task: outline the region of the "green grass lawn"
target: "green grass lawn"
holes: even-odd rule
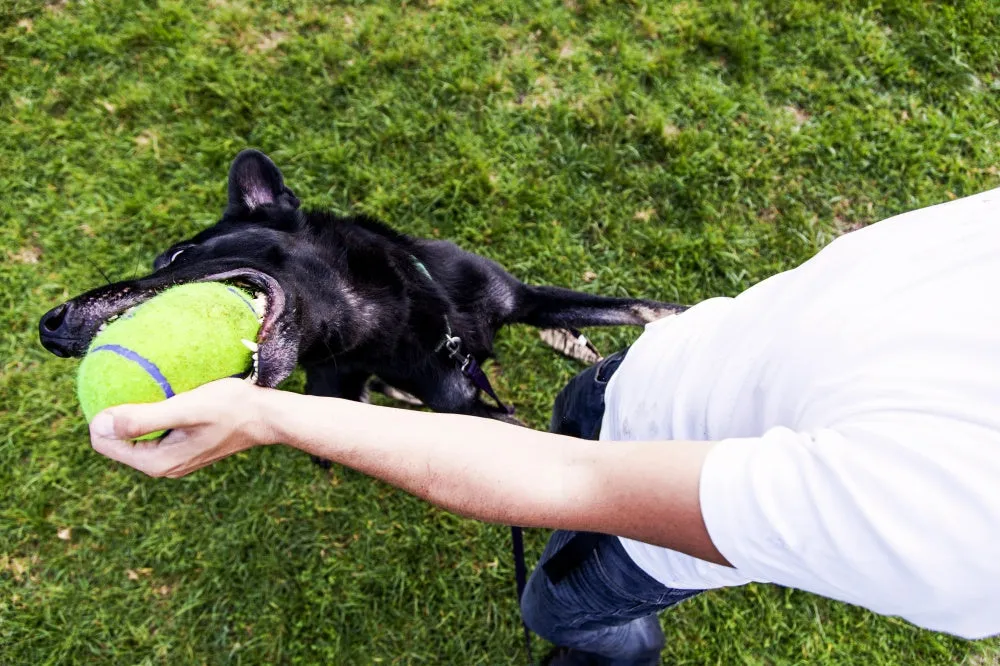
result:
[[[1000,185],[1000,5],[992,0],[952,3],[686,0],[674,2],[391,2],[108,0],[1,0],[0,5],[0,663],[11,664],[78,663],[523,664],[507,529],[456,518],[347,469],[322,472],[303,455],[280,447],[250,452],[179,481],[149,479],[93,454],[74,395],[74,361],[58,360],[39,348],[34,330],[40,313],[99,282],[147,271],[157,250],[212,223],[223,206],[226,168],[238,149],[256,145],[272,155],[305,205],[374,214],[413,234],[447,238],[499,261],[522,279],[602,293],[690,301],[738,292],[777,271],[797,265],[838,234],[896,213]],[[704,595],[663,616],[669,664],[997,664],[1000,643],[966,643],[803,593],[752,585]],[[542,345],[530,328],[502,332],[491,375],[532,424],[541,428],[557,388],[580,368]],[[605,351],[634,339],[637,330],[607,330],[592,335]],[[546,534],[528,534],[529,559],[538,556]]]

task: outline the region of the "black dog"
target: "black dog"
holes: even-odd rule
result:
[[[103,323],[173,284],[197,281],[224,281],[241,284],[267,296],[267,310],[258,336],[259,347],[252,379],[262,386],[275,387],[301,362],[307,373],[308,393],[362,400],[368,379],[375,376],[389,386],[408,392],[434,410],[504,418],[508,410],[483,400],[482,390],[492,391],[478,366],[491,356],[494,336],[503,324],[522,323],[544,328],[566,328],[605,325],[639,325],[684,309],[680,306],[645,300],[599,297],[559,288],[524,285],[492,261],[464,251],[449,242],[412,238],[364,216],[340,217],[331,214],[303,211],[272,160],[256,150],[240,152],[230,168],[227,206],[219,223],[157,256],[152,275],[94,289],[48,311],[39,322],[41,344],[58,356],[81,356]]]

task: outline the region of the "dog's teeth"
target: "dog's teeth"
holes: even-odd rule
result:
[[[256,353],[259,349],[259,345],[255,342],[247,339],[241,339],[241,343],[249,350],[254,353],[254,358],[256,358]]]
[[[255,354],[252,365],[251,371],[246,379],[248,381],[253,384],[256,384],[259,374],[259,368],[258,361]]]
[[[253,303],[254,310],[258,313],[258,318],[262,321],[267,311],[268,304],[266,294],[262,292],[254,294]]]
[[[256,351],[252,355],[252,366],[251,371],[247,379],[251,384],[256,384],[259,376],[259,355]]]

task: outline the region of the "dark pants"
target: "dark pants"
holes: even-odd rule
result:
[[[589,654],[587,664],[611,666],[642,666],[658,664],[664,638],[657,616],[658,612],[700,592],[668,588],[649,576],[629,558],[617,537],[556,530],[551,537],[529,581],[521,602],[524,621],[531,630],[555,644]],[[604,394],[608,381],[626,354],[622,350],[577,375],[560,393],[555,402],[550,429],[554,432],[587,439],[597,439],[604,410]]]

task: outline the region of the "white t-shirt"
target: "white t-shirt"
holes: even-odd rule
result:
[[[626,551],[641,568],[667,586],[694,589],[765,581],[805,590],[906,619],[923,627],[974,639],[1000,633],[1000,189],[905,214],[839,238],[804,265],[764,281],[735,298],[711,298],[679,316],[649,324],[609,384],[602,440],[717,440],[705,463],[700,482],[701,509],[712,541],[735,569],[708,563],[662,548],[622,538]]]

